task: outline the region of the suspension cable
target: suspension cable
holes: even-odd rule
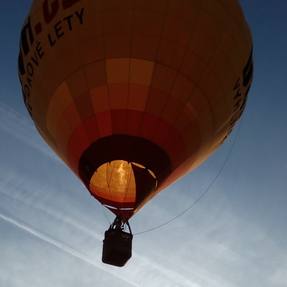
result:
[[[140,232],[135,233],[134,235],[139,235],[157,230],[167,225],[181,217],[188,212],[206,196],[220,176],[225,168],[234,149],[236,143],[239,137],[242,121],[240,121],[236,134],[232,143],[223,162],[221,167],[218,171],[218,172],[215,176],[211,181],[207,187],[199,196],[195,201],[191,203],[192,204],[176,215],[165,222],[153,227]]]

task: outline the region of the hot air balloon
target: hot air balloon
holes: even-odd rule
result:
[[[148,201],[156,194],[198,166],[224,142],[243,112],[252,79],[252,41],[249,29],[237,0],[219,1],[207,0],[34,0],[21,32],[18,66],[24,101],[37,129],[46,142],[82,181],[91,195],[116,215],[115,221],[106,233],[103,255],[103,262],[121,266],[130,258],[132,234],[123,230],[129,219]]]

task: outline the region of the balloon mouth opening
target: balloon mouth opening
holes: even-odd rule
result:
[[[134,213],[134,211],[147,195],[154,192],[157,188],[158,182],[157,178],[154,172],[141,164],[124,160],[112,160],[114,161],[107,162],[103,164],[96,169],[91,177],[89,185],[89,189],[92,195],[98,199],[106,207],[116,214],[123,214]]]
[[[125,135],[111,135],[97,140],[86,149],[81,156],[79,163],[79,173],[80,177],[93,197],[108,208],[114,213],[119,216],[126,219],[130,217],[144,205],[147,201],[153,197],[163,181],[170,173],[171,163],[168,154],[159,146],[150,141],[140,137]]]
[[[135,167],[139,169],[146,170],[151,177],[155,180],[155,189],[157,186],[157,180],[156,176],[154,172],[140,164],[123,160],[114,160],[101,165],[101,166],[96,169],[90,180],[90,191],[97,196],[104,198],[108,200],[116,200],[122,202],[134,202],[136,195],[136,180],[134,170]]]

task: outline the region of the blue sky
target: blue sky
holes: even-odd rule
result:
[[[245,286],[276,287],[287,286],[287,228],[287,194],[286,190],[287,176],[287,115],[286,111],[287,49],[287,2],[283,0],[268,1],[250,0],[241,2],[253,34],[255,71],[253,84],[234,149],[224,170],[208,194],[191,211],[170,224],[156,231],[134,237],[134,254],[128,265],[121,269],[103,265],[101,261],[102,235],[112,217],[93,200],[78,181],[44,143],[37,133],[23,106],[16,70],[19,30],[31,2],[27,0],[17,1],[13,0],[1,2],[0,33],[1,37],[0,94],[0,286],[14,287],[53,286],[57,287],[68,286],[142,286],[241,287]],[[165,222],[189,206],[205,189],[221,167],[235,137],[233,136],[200,168],[163,192],[142,210],[132,221],[133,231],[137,233]]]

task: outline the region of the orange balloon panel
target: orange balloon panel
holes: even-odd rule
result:
[[[34,0],[29,14],[23,26],[20,43],[19,72],[25,104],[40,133],[47,142],[80,178],[92,195],[116,214],[127,219],[156,193],[199,165],[224,141],[243,112],[252,78],[252,43],[249,30],[237,0],[222,1],[196,0]]]

